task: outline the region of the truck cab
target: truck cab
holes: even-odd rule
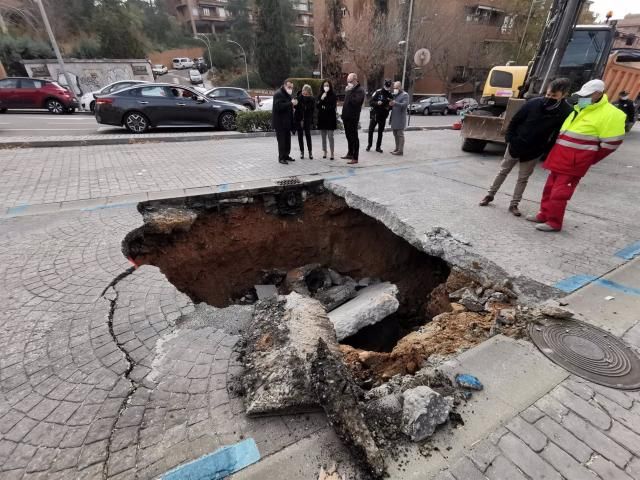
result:
[[[496,66],[491,69],[486,80],[480,102],[481,105],[493,105],[506,107],[509,98],[514,97],[518,97],[520,90],[524,84],[525,79],[528,67],[524,66]]]

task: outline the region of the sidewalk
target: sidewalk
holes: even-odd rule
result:
[[[508,195],[498,195],[494,207],[481,208],[476,205],[496,170],[500,156],[476,156],[460,152],[455,132],[409,132],[405,158],[363,152],[358,168],[319,159],[282,166],[275,162],[273,138],[253,142],[193,142],[186,151],[181,144],[8,150],[0,164],[0,205],[5,211],[0,228],[0,475],[8,479],[152,479],[180,464],[248,438],[254,439],[263,460],[237,474],[236,478],[316,479],[320,468],[336,460],[348,480],[359,476],[322,414],[246,419],[241,399],[228,385],[242,370],[233,350],[239,335],[226,328],[176,326],[177,320],[193,313],[195,305],[154,267],[145,266],[132,271],[119,246],[125,235],[141,223],[136,202],[158,192],[166,198],[274,184],[274,180],[293,175],[324,180],[353,206],[373,215],[398,234],[429,248],[429,233],[436,227],[447,228],[459,243],[459,250],[442,252],[454,262],[476,261],[489,277],[508,275],[542,294],[587,285],[568,296],[570,307],[640,349],[638,321],[639,259],[630,262],[640,237],[636,205],[628,200],[637,191],[640,136],[630,137],[612,159],[598,166],[583,180],[568,212],[565,232],[552,235],[535,232],[527,222],[507,215]],[[613,391],[586,383],[554,366],[528,343],[497,337],[467,352],[452,364],[479,375],[487,389],[469,405],[463,429],[441,431],[437,439],[443,447],[429,458],[411,455],[409,465],[392,465],[395,479],[422,478],[450,466],[441,479],[638,479],[639,473],[640,394]],[[528,188],[526,209],[533,211],[545,174],[537,170]]]

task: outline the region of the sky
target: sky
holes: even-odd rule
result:
[[[622,19],[627,13],[636,13],[640,14],[640,1],[636,0],[594,0],[590,10],[599,15],[598,20],[603,21],[608,11],[613,11],[613,19]]]

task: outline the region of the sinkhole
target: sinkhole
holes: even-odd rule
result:
[[[400,338],[448,308],[448,303],[434,297],[433,292],[449,278],[451,269],[444,260],[424,253],[391,231],[382,223],[359,210],[349,207],[344,199],[326,190],[320,182],[310,184],[285,186],[241,193],[142,203],[138,207],[144,219],[143,226],[129,233],[123,241],[123,253],[137,265],[156,265],[171,283],[197,303],[204,302],[219,309],[235,304],[252,303],[257,300],[256,285],[274,284],[281,295],[291,293],[286,280],[287,272],[315,263],[322,268],[309,271],[304,280],[311,296],[328,286],[324,277],[328,269],[357,283],[357,289],[374,282],[388,282],[397,286],[399,306],[395,313],[347,338],[342,343],[366,350],[389,352]]]

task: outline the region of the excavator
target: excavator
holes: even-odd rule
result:
[[[550,81],[558,77],[567,77],[572,81],[572,91],[577,91],[584,82],[596,78],[602,78],[608,86],[610,100],[614,101],[621,90],[629,90],[633,99],[640,93],[640,70],[638,61],[623,62],[628,58],[623,52],[611,53],[616,33],[615,22],[593,25],[575,25],[587,0],[554,0],[548,15],[536,53],[528,66],[505,65],[492,68],[489,73],[478,108],[464,116],[461,131],[463,151],[479,153],[483,151],[487,143],[505,143],[505,133],[511,119],[527,99],[543,95]]]

